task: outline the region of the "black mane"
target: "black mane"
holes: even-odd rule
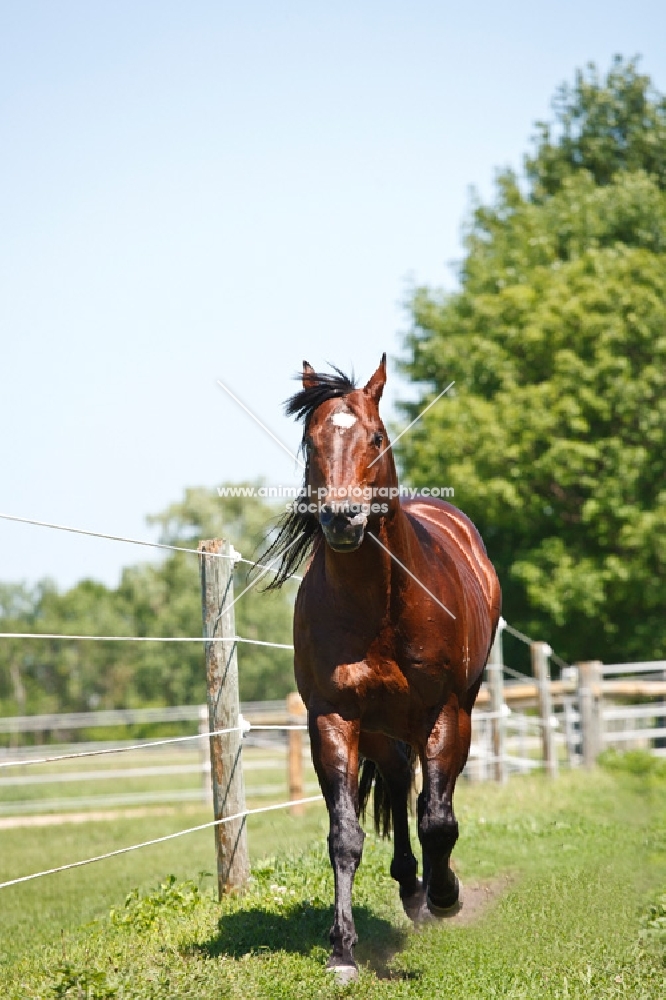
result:
[[[294,416],[298,419],[304,419],[305,430],[312,415],[319,406],[326,401],[343,396],[354,390],[356,386],[354,378],[346,375],[338,368],[331,366],[336,374],[322,373],[315,373],[308,378],[308,385],[302,388],[285,402],[285,413],[289,416]],[[300,379],[303,377],[299,374],[294,377]]]
[[[281,517],[277,525],[278,534],[262,557],[262,563],[275,560],[276,574],[266,586],[267,590],[278,589],[291,576],[302,561],[310,554],[322,533],[316,513],[300,513],[296,507]],[[334,373],[313,373],[308,376],[307,385],[286,400],[284,405],[286,414],[304,421],[303,440],[307,434],[308,425],[316,409],[324,402],[347,395],[357,387],[354,378],[346,375],[338,368],[331,366]],[[313,503],[312,497],[295,498],[295,503]],[[307,486],[308,468],[306,463],[303,485]],[[301,381],[303,376],[299,373],[294,377]]]

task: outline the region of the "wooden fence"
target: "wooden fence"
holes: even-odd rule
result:
[[[248,873],[245,786],[253,762],[243,760],[243,749],[270,743],[273,748],[282,747],[289,801],[280,803],[298,814],[300,801],[310,789],[304,779],[304,761],[308,755],[305,710],[297,695],[291,695],[286,702],[238,705],[237,644],[254,640],[237,638],[234,619],[233,552],[228,543],[215,540],[200,544],[204,648],[206,652],[207,705],[135,709],[5,718],[0,720],[0,734],[9,735],[9,746],[0,752],[0,761],[27,759],[39,755],[39,746],[22,747],[23,736],[46,741],[47,734],[72,740],[75,733],[102,728],[163,723],[198,724],[198,760],[122,767],[112,771],[82,769],[74,772],[0,775],[0,813],[30,810],[25,801],[7,800],[7,789],[47,783],[108,780],[112,777],[160,779],[200,773],[200,787],[123,793],[107,799],[108,804],[142,804],[203,798],[214,806],[219,893],[241,886]],[[554,779],[561,766],[593,765],[600,753],[608,747],[641,748],[666,756],[666,661],[604,665],[595,660],[563,668],[557,678],[552,677],[550,647],[544,642],[534,642],[502,622],[493,647],[473,717],[472,744],[464,776],[470,780],[506,780],[510,773],[542,768]],[[502,635],[504,627],[530,646],[532,677],[523,676],[503,662]],[[268,766],[273,767],[278,757],[274,754]],[[96,795],[95,806],[105,797]],[[163,639],[153,641],[196,641]]]
[[[521,677],[503,663],[501,629],[490,656],[486,674],[487,680],[480,692],[473,718],[472,746],[466,773],[471,780],[495,779],[503,782],[509,773],[542,768],[554,778],[560,766],[593,766],[601,752],[611,747],[620,750],[641,749],[659,756],[666,756],[666,661],[604,665],[599,661],[590,661],[563,668],[559,678],[551,679],[550,648],[544,643],[531,643],[532,677]]]
[[[552,740],[557,767],[592,763],[600,751],[612,746],[620,750],[641,748],[666,757],[666,661],[594,666],[592,680],[587,670],[573,667],[564,677],[549,681],[550,724],[544,727],[544,704],[534,678],[507,677],[505,664],[501,664],[501,687],[494,676],[495,666],[491,657],[473,716],[473,735],[470,759],[464,775],[471,780],[504,780],[508,775],[544,767],[545,731]],[[201,734],[208,734],[208,710],[205,704],[22,716],[0,718],[0,734],[9,734],[13,745],[0,749],[0,760],[20,760],[48,754],[118,748],[147,741],[139,739],[94,739],[95,730],[153,724],[195,723]],[[146,768],[133,757],[129,766],[49,773],[0,775],[0,789],[40,783],[57,785],[82,781],[105,782],[115,778],[152,777],[191,774],[198,778],[195,788],[169,791],[160,801],[211,801],[209,742],[203,737],[193,752],[192,744],[164,748],[171,755],[189,756],[186,763],[152,761]],[[309,758],[308,733],[297,730],[249,730],[242,743],[247,750],[270,750],[270,759],[245,761],[245,772],[282,770],[292,800],[306,792],[304,774]],[[253,726],[284,726],[305,721],[305,708],[296,694],[284,700],[241,703],[241,715]],[[8,815],[44,806],[0,800],[0,813]],[[102,809],[117,804],[118,796],[99,794],[94,803]],[[123,805],[144,804],[151,796],[140,793],[123,797]],[[273,791],[269,783],[252,788],[252,798],[269,797]],[[83,807],[80,797],[69,799],[70,807]],[[585,725],[594,729],[587,739]],[[46,742],[34,743],[35,734]],[[85,740],[76,739],[83,731]]]

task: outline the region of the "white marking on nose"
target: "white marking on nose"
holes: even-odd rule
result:
[[[336,426],[344,430],[348,429],[356,423],[357,417],[350,413],[346,412],[339,412],[331,415],[330,420]]]
[[[366,514],[361,511],[353,517],[349,519],[349,524],[354,526],[361,525],[364,527],[367,525],[368,518]]]

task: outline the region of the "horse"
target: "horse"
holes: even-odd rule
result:
[[[285,404],[287,414],[303,420],[304,485],[300,495],[284,518],[269,550],[282,556],[272,587],[280,587],[302,560],[309,560],[295,600],[293,635],[296,686],[307,708],[312,759],[329,815],[328,849],[335,882],[334,920],[330,933],[332,951],[327,966],[342,984],[358,977],[354,948],[357,940],[352,911],[352,887],[366,837],[358,820],[374,782],[375,825],[387,835],[392,820],[394,850],[389,874],[397,881],[404,910],[413,921],[452,916],[462,904],[461,884],[449,863],[459,832],[453,808],[454,785],[468,758],[471,735],[471,714],[500,616],[501,594],[498,579],[478,532],[467,516],[449,502],[418,496],[401,498],[392,449],[378,409],[386,377],[386,355],[363,388],[338,369],[320,374],[304,361],[301,388]],[[422,878],[409,840],[408,803],[415,759],[419,758],[424,782],[417,801],[418,836],[424,857]]]

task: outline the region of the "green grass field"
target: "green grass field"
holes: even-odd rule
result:
[[[127,778],[127,769],[178,766],[200,767],[199,751],[188,748],[168,748],[83,759],[11,769],[18,781],[0,789],[0,823],[2,806],[6,817],[76,813],[82,816],[96,810],[121,812],[128,798],[136,798],[135,805],[148,805],[151,815],[140,816],[140,810],[124,809],[125,815],[110,822],[67,823],[52,826],[0,829],[0,881],[107,852],[212,820],[212,805],[204,802],[202,772]],[[214,832],[209,830],[91,866],[3,890],[0,899],[0,964],[14,958],[34,943],[53,941],[53,926],[66,931],[105,913],[135,887],[148,890],[168,873],[212,884],[212,876],[200,878],[200,873],[215,871]],[[259,859],[279,844],[284,848],[295,841],[306,845],[325,836],[324,809],[308,811],[306,820],[294,821],[286,811],[248,818],[252,856]],[[247,805],[251,808],[288,799],[286,751],[278,749],[245,748],[244,771]],[[310,761],[304,767],[305,795],[319,790]],[[194,802],[169,803],[169,794],[176,796],[183,791],[194,794]],[[82,779],[53,785],[50,778],[76,774]],[[26,775],[44,777],[50,781],[21,785]],[[151,810],[151,802],[163,792],[167,801]],[[81,776],[95,773],[88,781]]]
[[[507,786],[460,784],[456,800],[462,835],[455,853],[457,870],[468,887],[482,881],[502,889],[492,905],[471,923],[449,922],[414,932],[400,912],[395,885],[388,876],[389,846],[369,833],[354,893],[361,973],[359,983],[339,989],[324,970],[333,888],[325,845],[326,824],[322,806],[312,806],[300,820],[279,812],[249,819],[249,835],[254,877],[246,894],[216,902],[209,878],[198,874],[214,868],[211,830],[116,859],[0,891],[0,995],[4,998],[142,998],[353,997],[476,998],[595,997],[665,998],[666,989],[666,782],[648,767],[616,768],[612,771],[565,773],[554,783],[539,775],[512,779]],[[0,877],[44,867],[204,821],[208,814],[193,812],[73,826],[0,831]]]

